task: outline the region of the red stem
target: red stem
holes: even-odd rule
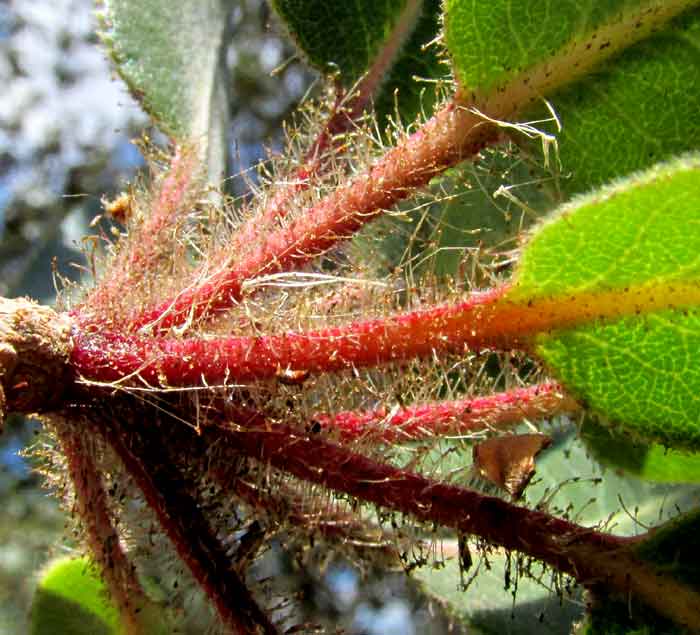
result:
[[[237,429],[231,426],[218,426],[210,436],[222,438],[240,453],[260,460],[297,477],[381,506],[412,515],[422,520],[481,537],[510,550],[517,550],[547,562],[562,571],[572,572],[572,565],[559,549],[553,550],[554,543],[569,541],[605,550],[618,550],[626,544],[625,539],[590,530],[543,513],[516,506],[501,499],[451,485],[432,481],[420,475],[382,464],[339,445],[313,437],[303,436],[288,426],[276,425],[267,430],[251,429]]]
[[[564,414],[572,414],[580,410],[580,405],[573,399],[565,394],[559,385],[552,383],[544,383],[481,397],[451,401],[433,402],[403,407],[394,411],[384,406],[374,410],[362,412],[346,411],[332,415],[320,414],[312,416],[312,420],[328,431],[337,431],[343,441],[362,440],[378,440],[384,443],[392,444],[439,436],[463,435],[485,430],[502,430],[518,424],[527,419],[539,419]]]
[[[388,39],[382,49],[378,52],[372,65],[348,96],[342,85],[336,84],[336,97],[327,122],[305,154],[302,165],[296,169],[290,182],[284,183],[277,189],[261,214],[251,219],[237,232],[236,239],[238,244],[244,246],[258,240],[271,225],[285,217],[289,211],[294,195],[307,189],[311,183],[310,178],[325,172],[329,157],[324,156],[329,148],[339,150],[338,137],[352,128],[368,107],[405,41],[406,37],[410,35],[422,8],[420,0],[409,0],[403,10]]]
[[[330,372],[352,367],[365,367],[443,352],[494,348],[504,350],[531,347],[533,336],[602,320],[612,320],[653,311],[691,307],[700,302],[700,290],[695,284],[679,282],[672,285],[662,283],[549,297],[531,298],[505,286],[473,294],[460,303],[438,305],[385,317],[364,320],[341,326],[306,332],[288,332],[280,335],[174,339],[154,338],[110,332],[96,333],[75,331],[71,362],[74,369],[88,379],[112,383],[134,374],[152,386],[179,386],[248,381],[272,377],[286,369],[314,372]]]
[[[119,414],[109,413],[96,423],[96,427],[114,449],[142,492],[149,506],[156,515],[163,530],[172,542],[180,557],[215,606],[224,625],[233,633],[244,635],[276,635],[278,631],[256,602],[245,583],[234,570],[223,546],[215,536],[201,506],[189,492],[196,488],[177,470],[162,458],[163,442],[156,424],[152,421],[136,430],[128,432],[112,427]]]
[[[128,321],[132,329],[150,328],[160,331],[228,309],[240,300],[243,282],[261,275],[296,268],[321,254],[341,240],[346,239],[367,223],[426,184],[435,176],[466,158],[472,157],[489,142],[497,138],[497,129],[472,112],[450,103],[413,134],[387,153],[364,173],[339,188],[316,205],[268,234],[261,240],[248,245],[248,251],[233,265],[227,261],[223,267],[198,284],[185,290],[176,297],[137,315]]]
[[[351,367],[367,366],[429,354],[436,350],[460,350],[464,347],[515,346],[518,331],[513,328],[492,328],[483,334],[484,327],[498,322],[498,301],[505,289],[495,289],[488,292],[475,294],[462,303],[427,308],[386,318],[365,320],[348,325],[303,333],[291,333],[258,337],[244,337],[169,339],[152,338],[108,332],[97,334],[75,332],[71,363],[76,371],[90,380],[105,382],[116,381],[136,374],[149,385],[172,386],[197,385],[202,383],[242,382],[274,376],[282,368],[302,369],[314,372],[335,371]]]
[[[338,86],[336,99],[328,121],[305,155],[302,165],[295,170],[291,179],[283,182],[276,189],[260,214],[254,216],[243,224],[234,237],[235,245],[226,247],[226,253],[238,253],[249,245],[257,243],[276,223],[285,218],[292,208],[294,196],[308,189],[312,178],[323,173],[328,163],[328,157],[324,156],[329,147],[336,149],[338,145],[336,137],[347,131],[364,111],[370,100],[372,87],[361,82],[356,91],[346,104],[342,101],[342,87]]]
[[[517,551],[546,563],[564,573],[574,576],[580,584],[605,588],[626,597],[633,594],[673,621],[697,628],[700,624],[700,603],[695,592],[636,558],[630,549],[637,541],[599,532],[538,511],[534,511],[470,490],[430,480],[420,475],[380,463],[327,441],[300,435],[284,425],[269,425],[266,430],[250,430],[219,426],[214,430],[205,431],[205,437],[220,443],[224,440],[237,452],[258,459],[299,478],[383,507],[411,515],[423,521],[455,529],[460,533],[474,535],[507,550]]]
[[[107,497],[100,474],[95,465],[91,448],[92,443],[89,438],[84,438],[85,431],[74,428],[67,421],[57,421],[55,429],[68,465],[68,469],[75,492],[75,506],[86,535],[86,541],[92,556],[99,565],[100,573],[106,584],[110,597],[117,605],[127,635],[137,635],[143,632],[138,619],[138,612],[144,608],[147,602],[146,597],[136,576],[135,571],[122,548],[119,536],[114,527],[107,501]]]

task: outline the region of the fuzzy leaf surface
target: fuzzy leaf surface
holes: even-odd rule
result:
[[[700,160],[696,156],[664,165],[571,203],[538,229],[525,248],[509,297],[511,301],[525,303],[547,300],[579,316],[575,325],[537,335],[535,351],[549,366],[553,373],[591,408],[615,424],[620,424],[641,439],[694,450],[700,447],[700,373],[695,362],[700,345]]]
[[[426,85],[415,81],[415,77],[433,78],[446,74],[446,67],[438,62],[437,46],[426,46],[438,35],[441,6],[440,0],[390,0],[378,3],[367,0],[361,0],[351,3],[329,3],[322,0],[273,0],[272,4],[292,37],[311,65],[326,73],[339,73],[340,84],[349,89],[366,74],[370,76],[377,75],[371,82],[373,99],[378,112],[383,115],[392,114],[394,110],[394,91],[398,89],[400,96],[398,103],[401,114],[409,120],[419,113],[422,105],[429,112],[432,101],[432,89],[424,90]]]
[[[608,0],[601,2],[534,2],[515,0],[479,3],[466,0],[447,0],[445,38],[460,86],[461,100],[467,105],[477,105],[498,118],[537,121],[538,128],[557,133],[556,127],[541,122],[552,115],[541,103],[545,96],[563,126],[558,138],[562,171],[559,187],[567,194],[581,192],[680,153],[700,147],[700,124],[695,114],[700,106],[700,76],[697,72],[700,43],[700,12],[696,0]],[[515,134],[513,139],[530,146],[526,136]]]
[[[574,0],[531,2],[527,0],[497,0],[487,3],[470,0],[447,0],[445,6],[445,31],[446,43],[452,57],[458,79],[463,90],[487,92],[533,72],[541,65],[555,63],[557,56],[565,55],[584,41],[583,50],[599,49],[591,54],[604,59],[611,42],[597,41],[605,27],[612,26],[611,34],[623,41],[634,41],[635,37],[628,33],[628,25],[638,30],[647,22],[658,22],[667,10],[675,6],[681,10],[694,4],[692,0],[613,0],[581,2]]]
[[[227,76],[222,59],[228,11],[231,3],[226,0],[185,1],[174,5],[164,0],[105,0],[101,5],[102,39],[121,76],[147,112],[166,134],[181,142],[196,143],[206,158],[212,180],[220,178],[225,167],[225,134],[228,118]]]

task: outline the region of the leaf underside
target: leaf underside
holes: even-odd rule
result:
[[[228,118],[227,74],[223,62],[227,18],[230,2],[223,0],[190,1],[173,4],[164,0],[137,1],[133,0],[102,0],[99,16],[102,24],[101,38],[119,73],[131,91],[159,127],[176,141],[195,144],[206,159],[210,179],[216,183],[223,174],[226,163],[225,135]]]
[[[581,429],[581,436],[592,455],[602,465],[611,466],[627,475],[660,483],[700,483],[700,454],[670,449],[658,444],[640,442],[630,435],[621,433],[601,424],[589,417],[584,423]]]

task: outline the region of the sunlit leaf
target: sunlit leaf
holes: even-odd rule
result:
[[[559,379],[595,411],[613,423],[623,425],[643,439],[691,449],[700,447],[700,374],[696,360],[700,338],[700,159],[690,158],[665,165],[573,202],[537,230],[524,250],[509,298],[516,302],[527,303],[543,299],[551,300],[565,310],[578,311],[581,325],[539,335],[534,349]],[[617,319],[597,319],[617,313]]]
[[[119,635],[119,617],[116,607],[108,600],[104,584],[87,557],[73,559],[63,558],[51,563],[41,576],[32,606],[31,619],[31,635],[53,635],[57,633],[69,633],[73,635]]]
[[[31,635],[122,635],[125,631],[118,610],[110,598],[105,584],[101,578],[98,570],[87,556],[77,558],[59,558],[49,563],[40,575],[31,610]],[[152,635],[164,635],[174,632],[173,616],[170,611],[155,603],[149,601],[136,612],[144,633]]]
[[[700,76],[697,72],[700,37],[700,10],[687,11],[698,4],[696,0],[610,0],[589,3],[513,0],[479,3],[463,0],[446,1],[445,40],[452,59],[463,103],[525,121],[537,121],[536,126],[551,133],[557,132],[562,172],[560,188],[567,193],[581,192],[700,145],[700,123],[695,115],[700,107]],[[556,112],[563,129],[542,122],[543,117],[551,119],[552,110]],[[513,134],[514,140],[530,145],[525,135]],[[547,108],[540,106],[543,96],[550,102]]]

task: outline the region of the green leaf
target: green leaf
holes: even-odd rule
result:
[[[457,77],[463,90],[484,94],[526,76],[532,76],[545,64],[555,66],[557,56],[571,55],[574,50],[582,57],[585,51],[602,60],[608,55],[607,50],[613,46],[612,38],[618,38],[622,46],[637,39],[633,32],[651,25],[657,25],[672,15],[694,4],[693,0],[605,0],[582,3],[576,0],[545,0],[535,3],[528,0],[496,0],[486,3],[473,2],[473,0],[445,0],[445,41],[453,61]],[[600,40],[603,33],[607,35],[606,39]]]
[[[273,0],[273,5],[293,39],[310,63],[324,73],[337,73],[342,86],[349,90],[367,73],[369,92],[374,101],[377,112],[382,116],[394,113],[394,90],[400,90],[399,109],[408,122],[424,108],[428,113],[434,101],[434,90],[425,90],[425,84],[415,81],[414,77],[433,78],[446,75],[446,67],[439,62],[437,46],[425,46],[435,39],[439,31],[440,0],[389,0],[379,3],[368,0],[359,0],[352,3],[330,3],[323,0]]]
[[[554,373],[574,394],[607,420],[623,426],[639,438],[673,447],[700,448],[700,371],[695,359],[700,348],[700,182],[700,159],[696,157],[674,161],[572,202],[539,228],[525,248],[508,299],[527,304],[543,299],[579,315],[578,325],[537,336],[536,351]]]
[[[564,128],[557,134],[560,162],[567,177],[560,180],[561,188],[571,195],[608,182],[617,176],[648,167],[659,161],[700,147],[700,75],[697,71],[700,64],[700,10],[676,18],[668,27],[647,40],[632,47],[618,57],[603,64],[591,78],[551,95],[549,100]],[[523,115],[527,119],[541,119],[547,116],[546,110],[540,109]],[[543,126],[546,131],[555,132],[550,126]]]
[[[118,609],[109,598],[108,591],[95,565],[88,557],[74,558],[66,557],[51,561],[40,575],[31,610],[31,635],[121,635],[124,631]],[[144,632],[150,635],[165,635],[175,631],[175,622],[170,611],[162,606],[147,600],[137,615]]]
[[[116,607],[108,600],[105,586],[87,557],[74,559],[70,558],[62,558],[51,563],[41,576],[31,610],[31,635],[54,635],[58,633],[74,635],[117,635],[119,631],[119,616]]]
[[[476,3],[465,0],[446,0],[445,39],[460,86],[461,99],[467,106],[477,105],[493,117],[541,122],[536,124],[545,131],[556,132],[556,128],[541,121],[552,116],[545,106],[533,108],[545,96],[564,128],[557,136],[563,177],[559,186],[567,193],[583,192],[621,176],[700,146],[700,123],[696,115],[700,106],[700,76],[697,72],[700,46],[700,11],[682,12],[698,4],[696,0],[612,0],[584,3],[568,0],[563,2],[516,0]],[[514,134],[514,141],[532,146],[525,136]]]
[[[210,179],[216,183],[224,173],[226,161],[226,133],[228,117],[227,74],[222,63],[229,2],[225,0],[186,1],[173,4],[164,0],[101,0],[102,39],[120,74],[136,97],[162,130],[177,141],[196,144],[207,161]]]
[[[663,483],[700,483],[700,453],[689,453],[664,447],[658,444],[643,443],[628,435],[621,434],[588,418],[583,426],[581,434],[590,452],[601,464],[613,467],[629,475],[648,480]]]

